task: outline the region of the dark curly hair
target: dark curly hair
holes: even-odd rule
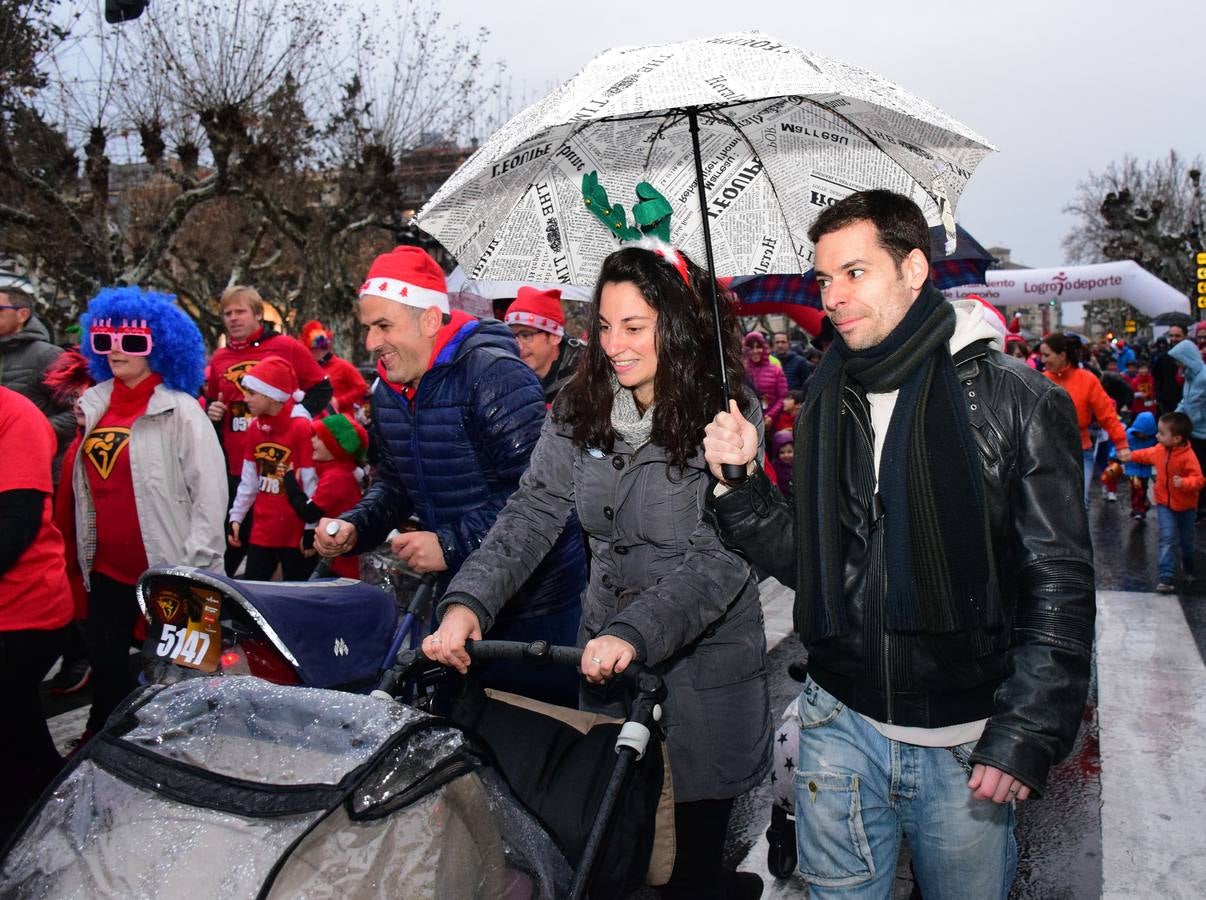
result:
[[[666,451],[671,464],[682,468],[702,443],[704,428],[724,406],[718,369],[715,327],[708,288],[708,274],[684,255],[690,277],[689,286],[673,265],[652,250],[627,246],[609,255],[604,261],[588,313],[589,338],[574,375],[559,395],[553,414],[571,427],[575,445],[612,451],[616,437],[610,420],[613,401],[612,369],[601,343],[599,314],[602,291],[607,284],[632,283],[657,313],[656,329],[657,367],[654,383],[652,440]],[[736,316],[726,295],[719,290],[726,371],[731,396],[744,410],[749,399],[742,362],[741,339]]]

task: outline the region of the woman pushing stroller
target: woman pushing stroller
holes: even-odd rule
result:
[[[724,402],[715,368],[715,330],[707,294],[707,274],[668,245],[647,240],[612,253],[604,263],[589,312],[591,335],[576,374],[554,403],[523,479],[484,541],[451,581],[440,607],[441,627],[423,645],[428,656],[466,671],[465,639],[478,639],[556,541],[573,509],[589,541],[592,562],[580,628],[583,709],[611,713],[620,709],[609,680],[635,661],[661,672],[669,689],[663,720],[671,763],[676,804],[676,862],[664,898],[758,898],[762,884],[757,875],[724,871],[720,862],[733,799],[759,783],[771,764],[771,731],[764,632],[757,582],[745,560],[725,547],[703,513],[709,478],[701,450],[703,428]],[[732,311],[724,308],[725,364],[735,398],[760,427],[760,406],[744,387],[740,341]]]

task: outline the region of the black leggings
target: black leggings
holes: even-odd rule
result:
[[[242,578],[247,580],[264,581],[272,580],[278,563],[281,565],[283,581],[305,581],[313,568],[314,561],[306,559],[299,548],[284,548],[264,547],[251,544],[246,544],[246,565]]]
[[[240,547],[234,547],[228,544],[225,550],[224,559],[224,568],[227,576],[233,578],[248,549],[245,538]],[[235,501],[238,488],[241,481],[241,475],[228,475],[228,501],[227,514]],[[245,537],[250,536],[253,522],[253,509],[249,508],[240,526],[240,534]]]
[[[0,632],[0,683],[4,686],[2,707],[7,732],[0,742],[0,847],[4,843],[33,803],[62,767],[62,760],[55,748],[48,729],[39,694],[39,686],[60,652],[66,636],[66,629],[50,630],[25,630]]]
[[[722,857],[729,820],[734,799],[686,802],[675,804],[676,853],[674,868],[669,882],[659,890],[665,900],[722,900],[729,897],[729,880],[733,874],[723,869]]]
[[[137,684],[131,675],[129,654],[134,623],[139,613],[133,584],[127,584],[93,571],[91,575],[85,631],[92,674],[93,700],[86,728],[93,733],[100,730],[109,716]]]

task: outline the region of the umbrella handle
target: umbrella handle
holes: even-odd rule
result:
[[[699,130],[696,107],[688,107],[686,110],[691,138],[697,182],[708,275],[708,288],[714,316],[715,334],[723,399],[723,410],[728,411],[730,404],[729,387],[725,362],[724,339],[721,324],[720,308],[716,288],[716,275],[709,223],[704,175],[698,134]],[[722,464],[723,481],[731,485],[743,483],[747,477],[746,467],[734,464]]]

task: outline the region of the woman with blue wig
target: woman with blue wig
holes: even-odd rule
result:
[[[199,329],[169,296],[132,287],[104,288],[92,299],[83,318],[83,352],[98,383],[83,394],[80,403],[85,419],[83,442],[72,472],[79,565],[89,594],[86,634],[93,675],[94,696],[85,737],[98,730],[132,687],[128,669],[128,650],[137,613],[135,583],[149,565],[178,564],[217,569],[222,565],[227,487],[222,452],[213,426],[201,408],[196,394],[204,378],[205,348]]]

